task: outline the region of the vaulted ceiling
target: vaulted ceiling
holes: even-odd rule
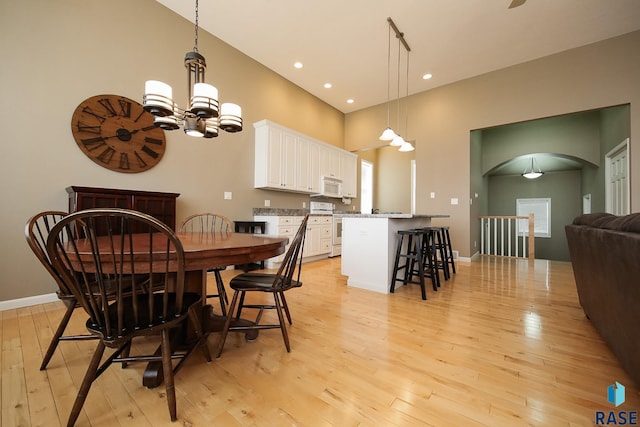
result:
[[[346,113],[386,102],[389,85],[392,99],[398,96],[397,78],[400,73],[400,97],[406,93],[406,59],[404,47],[400,50],[394,32],[390,38],[387,17],[392,18],[410,47],[408,92],[412,94],[499,69],[640,29],[640,0],[526,0],[521,6],[509,8],[512,0],[380,0],[262,0],[240,1],[204,0],[199,3],[199,26],[341,111]],[[195,0],[156,0],[193,23],[195,19]],[[297,70],[292,64],[299,60],[304,66]],[[427,72],[434,76],[429,81],[421,78]],[[323,87],[324,83],[332,83],[330,90]],[[402,63],[398,69],[398,52]],[[215,67],[224,67],[223,63],[215,63]],[[391,47],[390,62],[388,56],[389,43]],[[392,71],[388,79],[388,63]],[[206,57],[206,49],[200,49]]]

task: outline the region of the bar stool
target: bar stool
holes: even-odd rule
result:
[[[442,232],[444,250],[447,264],[451,266],[451,271],[456,274],[454,255],[452,250],[452,246],[449,231],[449,226],[441,226]]]
[[[423,252],[423,245],[424,239],[428,239],[429,232],[422,229],[412,229],[410,230],[399,230],[397,243],[396,254],[394,262],[394,267],[391,279],[390,292],[394,294],[395,288],[395,284],[399,281],[405,284],[414,283],[420,285],[422,299],[426,301],[425,277],[431,277],[434,290],[438,290],[433,273],[433,269],[424,264],[425,258]],[[398,279],[398,273],[403,271],[402,277]],[[401,259],[405,260],[401,265]],[[428,257],[425,259],[429,260],[432,258]],[[402,251],[406,248],[406,251]]]
[[[440,286],[440,277],[438,271],[438,262],[437,258],[438,246],[437,248],[438,236],[437,231],[431,227],[427,227],[419,229],[422,233],[422,248],[424,275],[430,278],[432,282],[433,291],[437,291]]]
[[[433,236],[434,240],[433,244],[434,260],[437,269],[442,270],[445,281],[450,279],[450,271],[449,266],[447,249],[445,241],[445,232],[444,227],[428,227],[433,231],[434,235]]]
[[[266,228],[266,221],[234,221],[234,231],[241,233],[265,234]],[[263,259],[262,261],[253,263],[245,264],[235,265],[235,269],[240,269],[246,272],[253,270],[265,268],[265,262]]]

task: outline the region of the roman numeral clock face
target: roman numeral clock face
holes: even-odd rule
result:
[[[150,169],[160,161],[165,151],[166,145],[164,131],[153,124],[154,116],[143,109],[142,105],[137,102],[122,96],[112,95],[97,95],[83,101],[74,111],[71,125],[74,138],[80,149],[92,160],[99,165],[112,170],[125,173],[137,173]]]

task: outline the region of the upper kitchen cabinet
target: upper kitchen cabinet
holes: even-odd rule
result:
[[[340,162],[341,150],[328,146],[321,146],[320,149],[320,176],[332,177],[333,178],[342,179],[341,174],[340,166]]]
[[[288,191],[309,194],[319,194],[321,177],[325,176],[343,180],[343,197],[355,197],[357,193],[357,156],[351,153],[307,136],[267,120],[254,123],[255,133],[255,166],[254,187],[283,191]]]
[[[273,125],[266,125],[258,126],[261,122],[254,124],[255,130],[255,155],[254,186],[257,188],[270,188],[288,191],[297,191],[296,171],[297,165],[297,146],[296,135],[286,131],[284,128]]]
[[[343,182],[342,189],[343,197],[349,198],[353,198],[357,197],[357,189],[358,185],[357,174],[357,155],[346,151],[341,153],[340,158],[340,162],[341,178]]]
[[[298,188],[303,192],[307,192],[314,194],[319,192],[319,168],[320,164],[319,145],[312,141],[306,138],[298,138],[297,145],[298,150],[297,163]]]

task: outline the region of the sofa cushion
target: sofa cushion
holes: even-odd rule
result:
[[[573,221],[573,225],[583,225],[595,227],[601,227],[601,225],[606,223],[617,218],[615,215],[609,213],[601,212],[596,213],[584,214],[576,217]]]
[[[635,213],[633,214],[617,217],[601,225],[600,228],[602,228],[626,232],[631,232],[640,233],[640,213]]]

